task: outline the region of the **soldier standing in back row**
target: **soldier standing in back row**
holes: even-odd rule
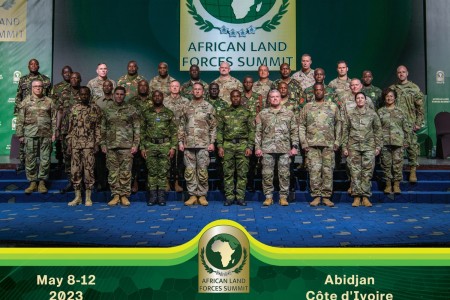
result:
[[[101,136],[100,132],[101,110],[97,105],[91,102],[91,96],[89,87],[84,86],[80,88],[80,99],[70,110],[68,131],[67,138],[68,150],[71,156],[71,179],[75,192],[75,198],[67,204],[70,206],[75,206],[82,203],[81,188],[81,183],[84,177],[84,182],[86,191],[85,202],[85,206],[92,206],[91,192],[95,183],[94,171],[95,153],[99,147]]]

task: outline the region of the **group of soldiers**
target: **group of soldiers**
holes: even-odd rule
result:
[[[105,189],[109,183],[112,198],[107,205],[130,205],[129,196],[138,189],[139,169],[145,164],[147,171],[148,205],[166,205],[169,175],[175,179],[174,190],[183,191],[178,179],[184,177],[189,196],[184,205],[208,205],[208,168],[211,152],[222,162],[226,206],[233,204],[246,205],[245,196],[247,181],[253,181],[254,170],[259,161],[262,165],[262,183],[266,207],[273,204],[273,177],[277,168],[279,183],[279,205],[289,206],[290,165],[296,155],[303,155],[310,175],[311,206],[322,204],[332,207],[333,175],[335,156],[346,155],[351,185],[349,191],[354,198],[353,206],[370,206],[370,180],[374,167],[375,156],[382,152],[382,164],[387,184],[385,193],[400,192],[398,184],[401,178],[403,148],[407,147],[411,169],[409,181],[415,182],[418,152],[417,139],[414,132],[421,128],[423,121],[423,95],[415,84],[408,80],[408,71],[404,65],[397,68],[398,82],[383,92],[372,84],[373,77],[371,71],[364,71],[361,79],[349,79],[347,63],[343,60],[337,63],[337,78],[325,85],[325,71],[321,68],[311,69],[312,55],[304,54],[301,59],[302,69],[291,76],[290,66],[285,63],[280,66],[280,79],[270,81],[268,67],[263,65],[258,68],[259,79],[255,83],[250,75],[245,77],[242,82],[230,75],[230,65],[226,62],[220,63],[220,76],[209,84],[201,80],[199,66],[191,65],[189,73],[190,79],[182,84],[168,74],[168,64],[161,62],[158,66],[158,75],[148,82],[138,71],[138,64],[131,60],[127,66],[127,73],[115,82],[109,78],[106,64],[102,63],[97,66],[97,77],[89,81],[87,86],[81,86],[81,75],[66,65],[62,70],[63,81],[52,87],[49,78],[39,73],[39,62],[35,59],[31,59],[28,66],[30,73],[20,79],[14,112],[17,116],[16,134],[21,142],[19,169],[25,167],[30,185],[24,193],[47,192],[46,183],[48,179],[52,142],[56,141],[56,156],[59,165],[69,176],[71,183],[60,192],[75,190],[75,198],[67,204],[74,206],[83,203],[81,192],[85,188],[85,205],[92,205],[91,192],[97,182],[97,189]]]

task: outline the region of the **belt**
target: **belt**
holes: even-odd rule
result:
[[[161,144],[165,143],[170,142],[170,138],[150,138],[150,143],[155,144]]]
[[[241,138],[235,138],[231,139],[226,139],[224,140],[232,143],[235,144],[245,141],[247,141],[247,139]]]

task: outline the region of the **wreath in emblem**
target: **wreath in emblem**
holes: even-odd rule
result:
[[[15,1],[16,0],[7,0],[3,2],[4,3],[0,5],[0,8],[2,8],[6,10],[8,10],[14,5]]]
[[[266,21],[260,27],[256,27],[251,26],[245,29],[236,30],[228,28],[224,26],[220,27],[220,28],[213,25],[210,21],[206,20],[200,15],[199,15],[195,6],[193,3],[193,0],[186,0],[186,5],[188,9],[188,13],[193,16],[196,21],[195,25],[199,26],[199,28],[205,32],[209,32],[215,29],[219,30],[221,34],[229,34],[230,37],[236,37],[238,34],[240,37],[244,37],[248,34],[254,34],[256,30],[261,29],[267,32],[274,30],[279,25],[282,18],[284,14],[286,14],[289,4],[289,0],[282,0],[282,3],[277,13],[270,19]]]
[[[216,271],[210,267],[206,264],[205,255],[205,248],[202,248],[201,250],[201,254],[200,256],[202,264],[206,271],[210,274],[214,272],[215,273],[219,272],[217,271]],[[247,259],[248,257],[246,248],[243,248],[243,254],[244,256],[242,262],[237,268],[232,271],[237,274],[241,272],[247,261]]]

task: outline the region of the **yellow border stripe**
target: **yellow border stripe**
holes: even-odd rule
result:
[[[180,264],[187,261],[196,255],[198,250],[198,242],[203,233],[213,227],[220,226],[233,226],[243,231],[250,241],[252,255],[263,262],[271,265],[284,266],[450,266],[450,248],[282,248],[265,245],[254,238],[238,223],[228,220],[217,220],[204,227],[199,234],[190,241],[179,246],[163,248],[6,248],[0,249],[0,266],[146,266],[168,266]]]

